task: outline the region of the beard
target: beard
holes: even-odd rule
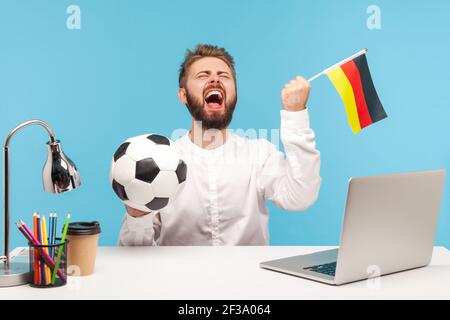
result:
[[[208,114],[204,107],[205,103],[204,99],[201,100],[191,95],[186,88],[186,95],[187,103],[186,105],[192,117],[197,121],[202,121],[202,127],[208,129],[217,129],[219,130],[227,128],[231,122],[233,113],[237,102],[237,93],[232,101],[228,102],[225,99],[224,113],[215,112]]]

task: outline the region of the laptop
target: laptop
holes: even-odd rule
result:
[[[343,225],[339,249],[323,251],[311,254],[289,257],[260,263],[261,268],[272,270],[333,285],[339,285],[371,278],[376,271],[377,275],[384,275],[425,266],[430,263],[435,239],[435,234],[444,186],[445,170],[428,171],[379,176],[350,178],[349,183]]]

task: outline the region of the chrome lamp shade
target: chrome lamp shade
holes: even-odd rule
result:
[[[56,140],[55,142],[47,142],[48,155],[47,160],[44,166],[42,176],[44,191],[48,193],[63,193],[74,189],[80,186],[80,177],[76,167],[72,161],[66,156],[61,148],[60,141]]]

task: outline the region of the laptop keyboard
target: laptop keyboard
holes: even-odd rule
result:
[[[332,262],[332,263],[325,264],[313,266],[305,268],[303,269],[308,270],[314,272],[325,274],[331,276],[335,276],[336,267],[337,263],[336,262]]]

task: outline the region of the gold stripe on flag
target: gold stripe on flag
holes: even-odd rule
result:
[[[339,66],[326,73],[328,77],[335,87],[342,99],[344,104],[349,124],[354,134],[357,134],[361,129],[353,90],[351,85],[343,70]]]

